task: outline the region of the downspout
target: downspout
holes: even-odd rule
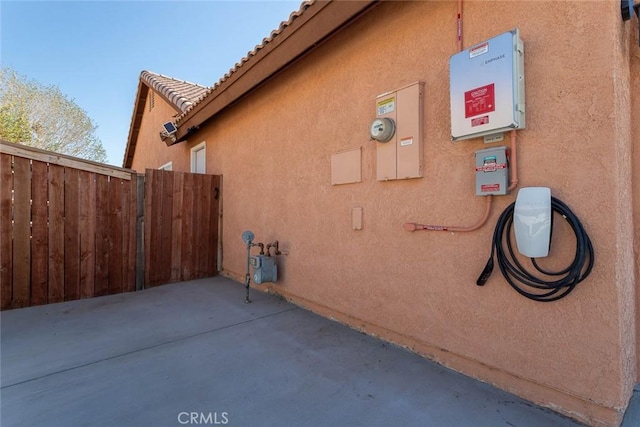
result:
[[[516,135],[516,130],[510,130],[510,137],[511,141],[510,146],[510,154],[509,158],[511,178],[509,188],[508,186],[508,191],[511,191],[517,187],[519,181],[518,178],[517,168]]]

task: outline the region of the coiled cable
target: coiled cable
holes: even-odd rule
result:
[[[538,272],[548,276],[562,276],[556,280],[544,280],[536,276],[526,269],[517,259],[514,252],[511,235],[515,202],[508,206],[502,213],[497,222],[492,241],[491,255],[484,269],[475,283],[479,286],[483,286],[491,275],[494,267],[494,255],[495,255],[502,274],[510,285],[520,294],[535,301],[546,302],[554,301],[566,296],[582,281],[589,275],[594,265],[594,253],[591,241],[579,219],[570,209],[567,205],[555,197],[551,197],[551,204],[552,212],[557,212],[569,223],[576,237],[576,249],[575,256],[571,264],[561,271],[548,271],[540,267],[536,262],[535,258],[531,258],[532,264]],[[504,245],[506,241],[506,252]]]

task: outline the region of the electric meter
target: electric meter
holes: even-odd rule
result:
[[[370,128],[370,135],[372,139],[381,142],[388,142],[393,136],[395,132],[395,122],[390,118],[377,118],[372,121]]]

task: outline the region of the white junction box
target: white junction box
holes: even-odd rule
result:
[[[523,129],[525,125],[524,76],[524,47],[519,35],[518,29],[513,29],[450,57],[450,86],[451,130],[452,140],[456,141],[497,134],[516,129]]]

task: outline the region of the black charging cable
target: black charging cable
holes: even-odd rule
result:
[[[520,294],[535,301],[548,302],[557,300],[566,296],[582,281],[590,274],[594,264],[594,253],[591,241],[580,221],[567,205],[555,197],[551,197],[552,217],[554,212],[558,212],[568,222],[576,236],[576,251],[575,256],[571,264],[563,270],[556,272],[544,270],[536,262],[535,258],[531,258],[531,262],[538,272],[548,276],[563,276],[556,280],[546,281],[529,272],[516,258],[512,242],[511,234],[515,202],[508,206],[498,219],[493,237],[491,255],[484,269],[475,283],[479,286],[483,286],[492,274],[495,254],[500,269],[507,282]]]

